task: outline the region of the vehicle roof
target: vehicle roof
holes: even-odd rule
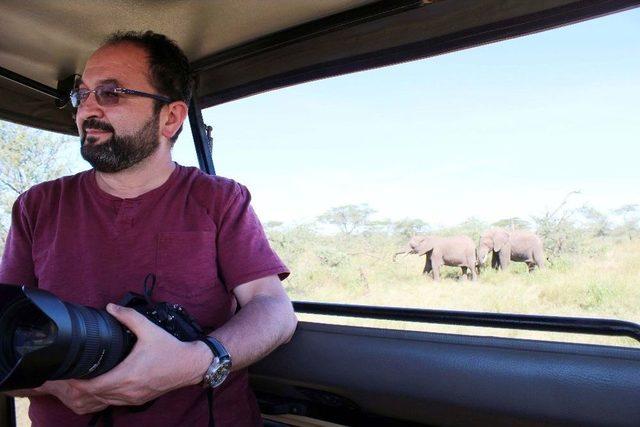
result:
[[[68,93],[64,80],[75,73],[81,73],[85,61],[109,33],[119,30],[151,30],[162,33],[177,41],[192,63],[198,77],[197,102],[204,108],[264,91],[312,80],[435,55],[534,32],[637,6],[638,0],[550,0],[531,2],[496,0],[382,0],[328,0],[318,1],[280,0],[218,0],[211,2],[196,0],[165,1],[145,0],[141,1],[59,0],[52,2],[37,0],[4,0],[0,5],[3,23],[0,29],[0,119],[69,134],[77,133],[68,107],[59,109],[54,102]]]

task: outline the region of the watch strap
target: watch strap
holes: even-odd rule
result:
[[[227,359],[231,359],[229,354],[225,347],[215,338],[210,336],[204,336],[199,339],[203,342],[211,349],[215,359],[216,357],[220,360]]]
[[[230,355],[224,346],[215,338],[208,336],[205,336],[198,339],[205,343],[211,350],[213,354],[213,358],[212,362],[203,376],[202,385],[208,388],[215,388],[222,384],[230,372],[232,364]]]

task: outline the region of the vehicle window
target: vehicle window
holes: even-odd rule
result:
[[[640,13],[636,10],[521,38],[415,62],[299,85],[211,108],[204,112],[205,122],[214,126],[214,160],[218,173],[246,184],[253,193],[253,202],[273,245],[293,272],[284,284],[294,300],[476,311],[616,318],[640,323],[640,169],[636,166],[638,153],[640,77]],[[467,328],[342,319],[302,315],[303,319],[412,329],[637,345],[633,340],[535,332],[483,330]],[[487,238],[491,246],[477,281],[461,277],[468,245],[474,257],[484,233],[496,227],[509,237],[505,244],[496,232]],[[439,282],[432,277],[435,263],[453,264],[441,267]],[[421,243],[427,235],[439,237],[434,244]],[[406,249],[412,235],[420,238]]]
[[[172,156],[174,160],[181,165],[199,167],[199,165],[188,117],[183,125],[183,129],[178,138],[174,146]]]

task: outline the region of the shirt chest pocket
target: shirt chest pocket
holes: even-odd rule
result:
[[[188,232],[167,232],[159,233],[157,237],[156,267],[157,283],[156,292],[167,297],[171,297],[173,302],[178,302],[204,296],[207,292],[211,293],[217,278],[215,241],[215,233],[200,231]]]

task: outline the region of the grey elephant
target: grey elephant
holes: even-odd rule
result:
[[[430,236],[413,236],[404,249],[394,254],[394,262],[399,254],[416,254],[426,256],[425,266],[423,270],[423,274],[428,274],[432,273],[434,280],[438,281],[440,278],[440,268],[444,265],[448,266],[461,267],[463,276],[466,279],[469,269],[471,272],[472,280],[477,280],[475,245],[471,238],[464,236],[452,236],[448,237]]]
[[[532,271],[536,266],[540,269],[544,269],[544,255],[543,244],[541,240],[535,233],[524,230],[514,230],[508,231],[501,228],[493,228],[484,232],[480,238],[478,252],[477,250],[479,268],[485,264],[488,254],[492,253],[491,266],[495,269],[506,269],[511,261],[518,262],[523,262],[527,264],[529,271]]]

